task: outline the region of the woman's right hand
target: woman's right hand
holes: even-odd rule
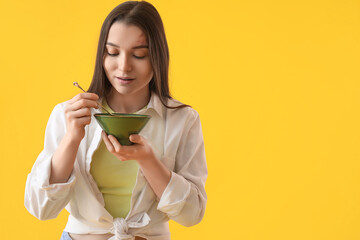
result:
[[[85,126],[91,123],[91,112],[90,108],[98,108],[97,100],[99,99],[98,95],[94,93],[89,93],[81,93],[77,95],[67,102],[65,109],[65,113],[67,128],[67,135],[73,140],[80,142],[85,135]]]

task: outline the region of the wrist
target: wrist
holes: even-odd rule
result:
[[[143,168],[148,168],[158,164],[161,161],[153,154],[151,154],[151,155],[147,157],[137,161],[140,167]]]
[[[69,132],[67,132],[64,137],[64,139],[68,144],[72,144],[79,145],[83,137],[84,136],[76,135],[78,134],[73,134]]]

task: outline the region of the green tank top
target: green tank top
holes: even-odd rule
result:
[[[98,148],[94,153],[91,164],[90,171],[98,187],[104,198],[105,204],[105,209],[115,218],[125,218],[130,210],[130,202],[132,193],[136,180],[138,169],[138,163],[134,160],[122,161],[117,158],[107,150],[105,143],[102,140]],[[114,111],[107,105],[106,101],[103,101],[103,106],[112,113]]]

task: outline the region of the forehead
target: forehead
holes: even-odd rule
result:
[[[147,40],[145,35],[143,31],[138,27],[134,25],[127,25],[121,22],[114,22],[110,28],[107,41],[119,46],[120,48],[124,48],[125,49],[134,47],[139,45],[143,45],[147,44]]]

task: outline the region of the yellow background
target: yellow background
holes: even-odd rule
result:
[[[208,202],[205,218],[200,224],[189,229],[171,221],[172,239],[214,239],[273,240],[304,239],[319,240],[360,239],[360,118],[359,109],[360,71],[360,0],[299,0],[291,1],[241,0],[237,1],[153,0],[163,19],[171,55],[170,79],[174,97],[193,106],[200,114],[204,132],[209,173],[207,184]],[[19,1],[0,0],[0,80],[1,84],[0,207],[0,239],[32,239],[40,240],[59,239],[66,222],[67,212],[63,211],[57,219],[41,222],[27,212],[23,203],[25,181],[37,156],[42,149],[45,126],[55,104],[67,100],[79,92],[71,83],[77,80],[85,89],[89,86],[93,72],[98,38],[102,21],[120,1]]]

